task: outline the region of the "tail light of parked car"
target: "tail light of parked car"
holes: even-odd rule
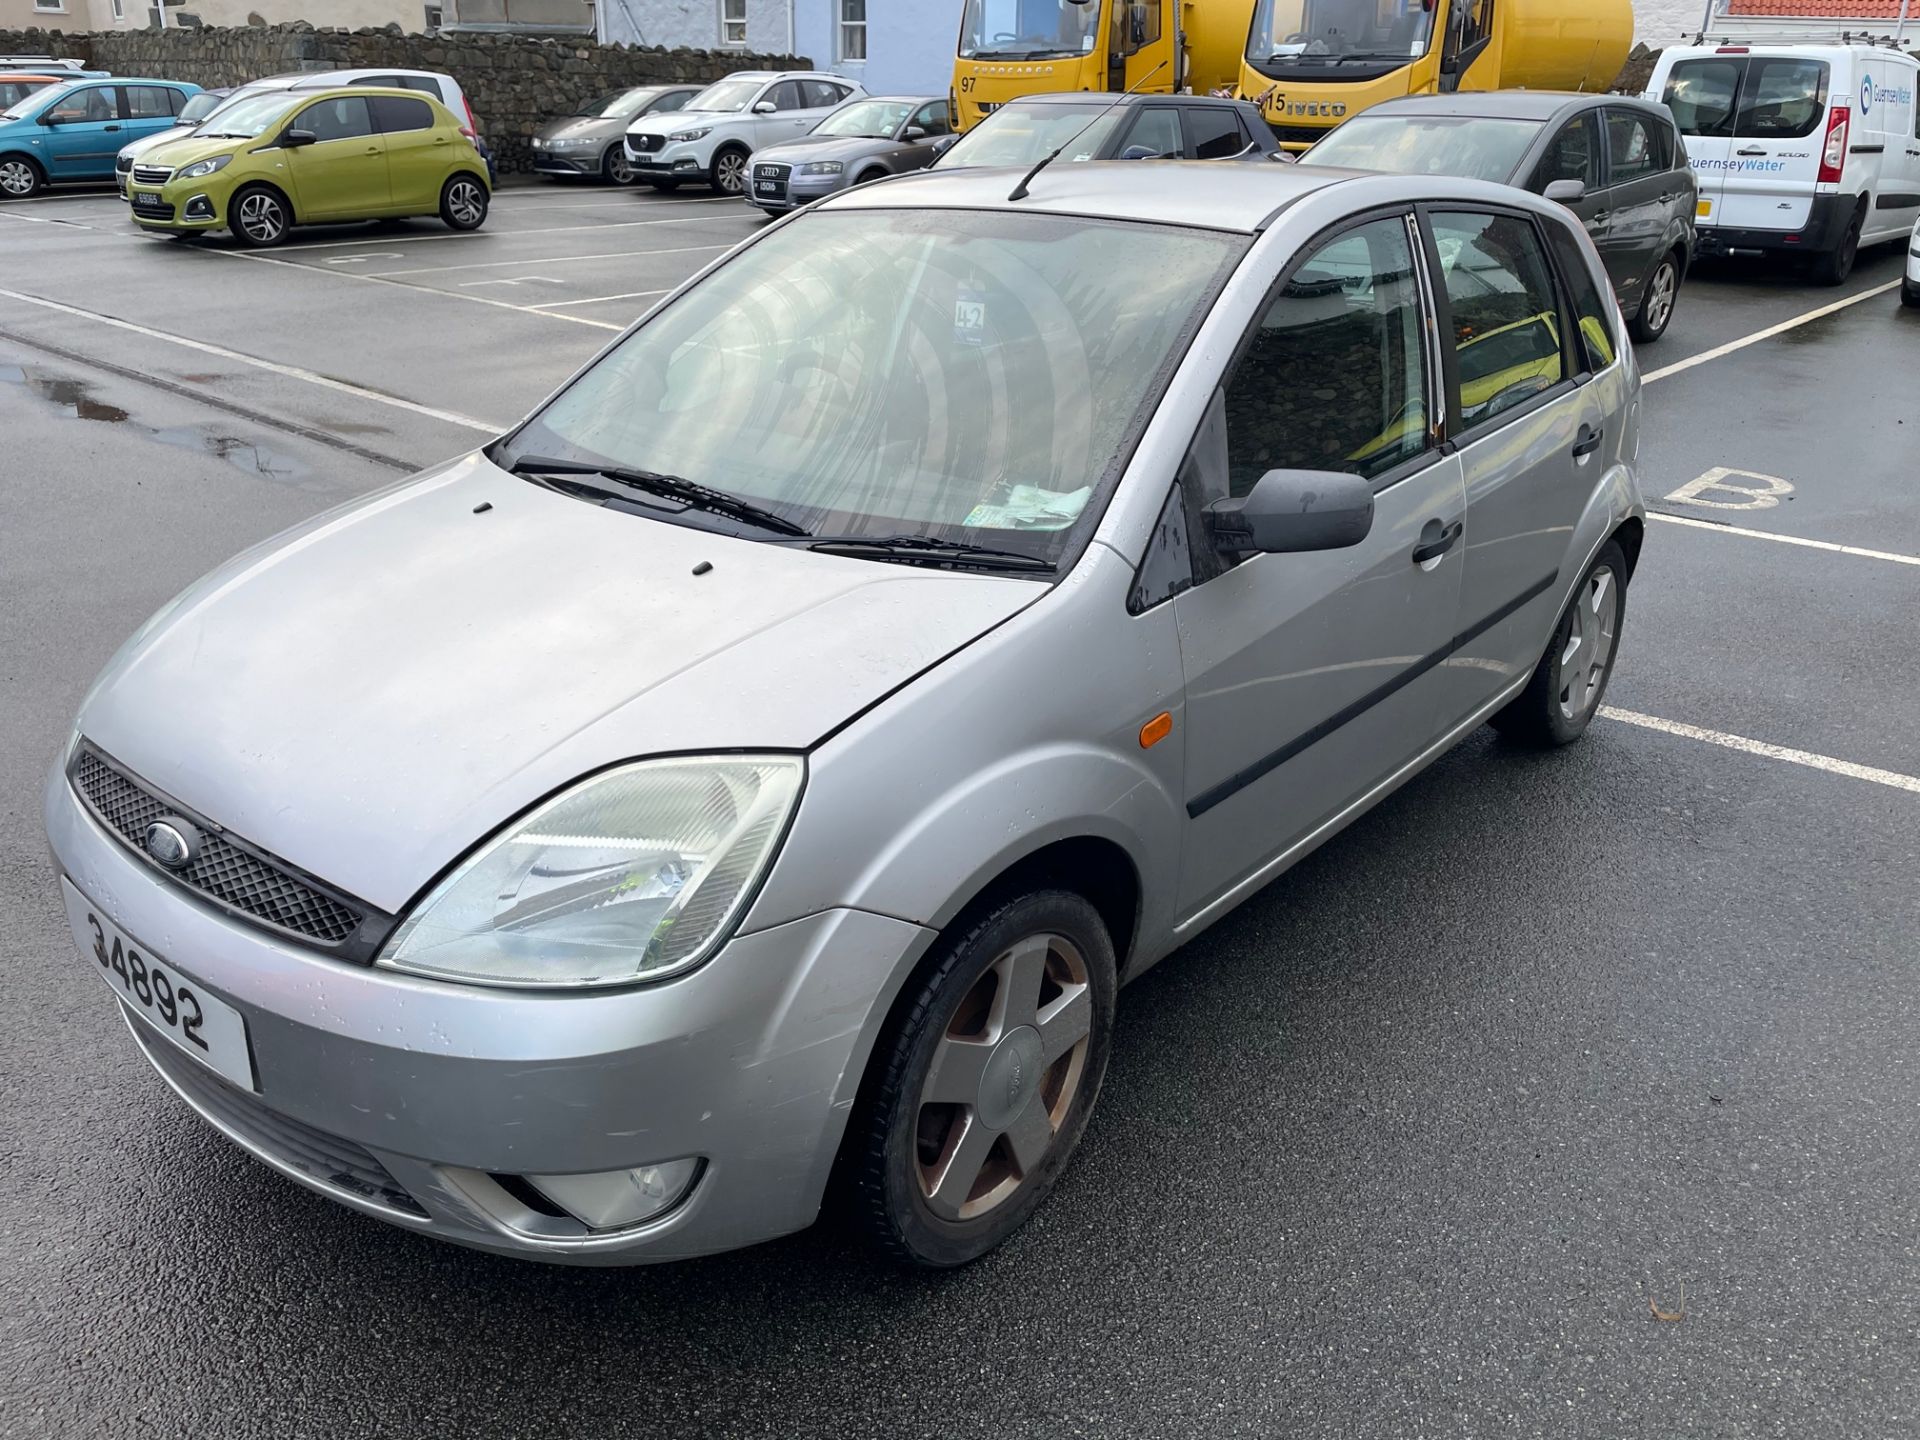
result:
[[[463,106],[465,110],[467,122],[464,132],[469,138],[477,138],[478,134],[477,119],[472,109],[471,102],[462,91]]]
[[[1837,183],[1841,180],[1847,154],[1850,134],[1849,111],[1844,107],[1836,107],[1831,111],[1817,183]]]

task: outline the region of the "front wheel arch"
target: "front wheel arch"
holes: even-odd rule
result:
[[[234,225],[234,214],[241,200],[250,192],[265,192],[274,198],[285,209],[288,219],[286,229],[282,231],[282,238],[293,228],[302,223],[302,218],[290,195],[280,187],[268,181],[250,181],[230,194],[222,212],[228,230],[244,243],[258,243],[249,241]]]

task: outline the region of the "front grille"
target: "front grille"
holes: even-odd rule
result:
[[[373,1155],[359,1145],[274,1111],[251,1094],[230,1085],[166,1041],[146,1034],[141,1021],[127,1020],[149,1061],[192,1107],[245,1148],[282,1167],[299,1172],[321,1188],[349,1196],[412,1218],[426,1219],[426,1212]]]
[[[785,164],[767,163],[753,166],[753,199],[787,199],[792,166]]]
[[[143,193],[137,193],[134,197],[133,212],[135,219],[164,220],[172,220],[175,215],[175,207]]]
[[[1279,143],[1312,145],[1330,133],[1331,127],[1324,127],[1301,125],[1281,125],[1275,124],[1270,126]]]
[[[183,871],[160,869],[160,873],[220,904],[280,930],[328,945],[337,945],[355,935],[372,910],[361,911],[319,889],[268,858],[235,841],[127,775],[90,746],[82,744],[69,771],[74,788],[100,820],[144,860],[147,828],[168,814],[195,821],[204,834],[200,852]]]
[[[657,134],[644,134],[637,136],[629,136],[630,146],[633,150],[644,153],[656,152],[662,149],[664,144],[664,136]]]
[[[173,176],[172,168],[147,165],[142,165],[136,162],[131,169],[132,177],[135,182],[145,184],[163,184]]]

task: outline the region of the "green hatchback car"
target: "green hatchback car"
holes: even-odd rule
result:
[[[484,224],[491,199],[487,167],[463,124],[435,100],[415,91],[354,86],[303,92],[276,92],[240,100],[217,112],[197,132],[139,155],[127,185],[132,217],[143,230],[178,236],[228,228],[241,244],[260,248],[282,243],[295,225],[436,215],[454,230],[472,231]]]

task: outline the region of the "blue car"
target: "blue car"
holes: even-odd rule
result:
[[[172,127],[186,100],[201,88],[189,83],[169,80],[106,78],[77,80],[40,90],[0,114],[0,200],[32,196],[50,183],[113,180],[116,153],[131,140]]]

